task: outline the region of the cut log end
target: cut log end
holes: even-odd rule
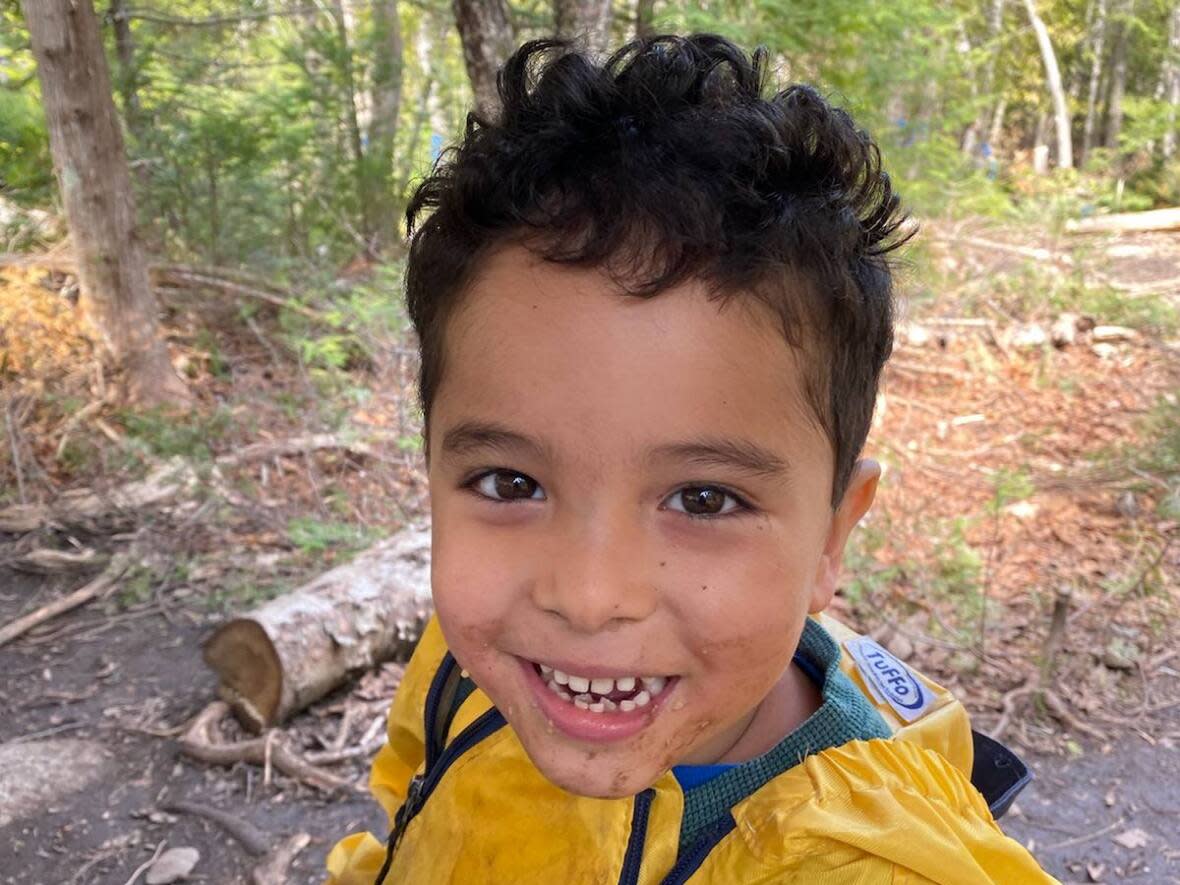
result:
[[[267,633],[256,621],[245,618],[236,618],[219,627],[203,646],[203,657],[206,663],[218,676],[220,694],[247,728],[257,732],[277,721],[283,690],[283,670],[277,650]]]

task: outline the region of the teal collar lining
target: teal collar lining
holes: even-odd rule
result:
[[[891,731],[877,711],[840,668],[841,650],[836,642],[818,622],[808,617],[796,652],[810,661],[823,674],[821,706],[800,726],[765,754],[735,766],[702,784],[684,791],[685,808],[681,827],[680,844],[682,854],[701,831],[729,813],[732,807],[755,792],[778,775],[796,766],[808,756],[852,741],[891,737]]]

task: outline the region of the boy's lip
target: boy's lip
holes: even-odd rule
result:
[[[603,713],[598,713],[582,709],[554,694],[542,678],[533,662],[523,658],[518,658],[525,680],[534,696],[534,701],[548,721],[561,732],[577,740],[598,743],[608,743],[628,738],[643,730],[652,722],[676,687],[672,682],[679,681],[674,677],[665,690],[655,697],[645,706],[626,712],[619,710]],[[602,668],[597,668],[605,678],[607,671]]]

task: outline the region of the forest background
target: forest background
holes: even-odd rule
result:
[[[124,882],[176,857],[212,881],[318,881],[324,853],[342,833],[386,824],[355,788],[377,748],[398,663],[342,669],[331,693],[259,724],[211,704],[219,679],[201,663],[202,643],[226,620],[326,586],[339,597],[401,554],[382,544],[428,519],[415,381],[416,348],[400,302],[405,204],[411,189],[462,131],[471,106],[495,113],[494,70],[522,40],[563,34],[602,50],[644,33],[711,31],[769,50],[774,82],[810,81],[872,132],[919,231],[900,266],[898,346],[883,383],[869,450],[886,468],[878,504],[853,543],[835,612],[964,697],[976,725],[1030,754],[1041,778],[1003,822],[1063,880],[1180,879],[1171,779],[1180,778],[1180,618],[1180,338],[1180,4],[1172,0],[814,0],[700,3],[608,0],[178,0],[162,6],[118,0],[0,0],[0,698],[0,838],[15,846],[6,881]]]

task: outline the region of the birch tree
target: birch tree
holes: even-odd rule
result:
[[[1057,159],[1059,168],[1069,168],[1073,167],[1071,124],[1067,101],[1055,52],[1047,29],[1036,9],[1034,0],[1024,0],[1024,4],[1037,40],[1046,74],[1047,85],[1053,102],[1058,151]]]

